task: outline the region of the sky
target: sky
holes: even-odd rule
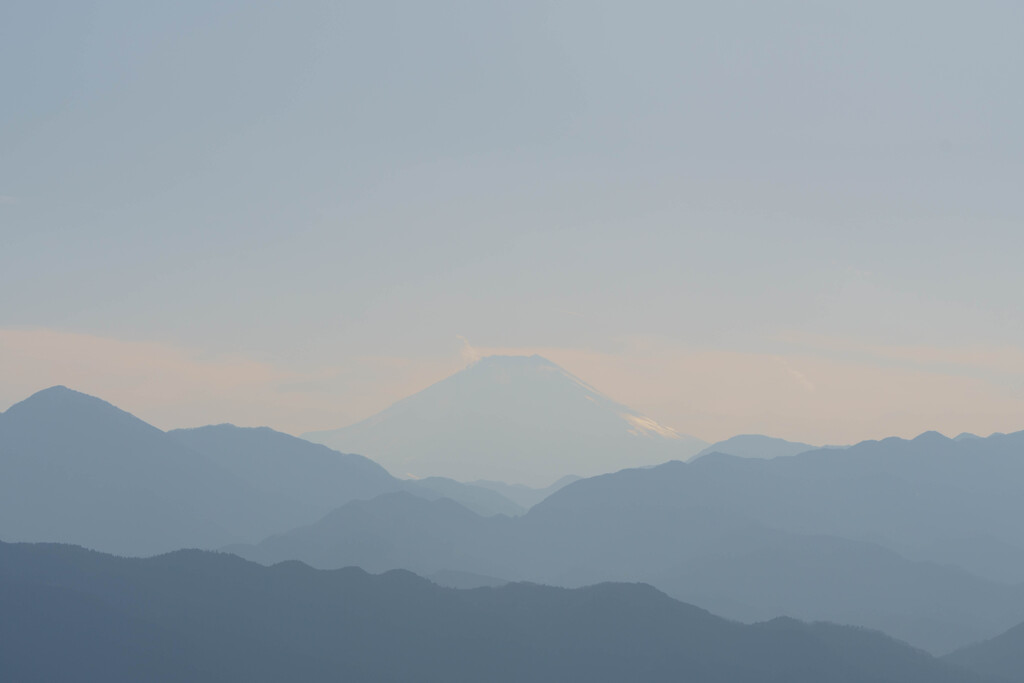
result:
[[[363,418],[490,353],[540,353],[614,398],[682,432],[712,441],[750,431],[821,444],[938,430],[946,434],[1024,430],[1024,53],[1020,39],[1024,8],[1020,2],[432,2],[58,2],[9,0],[0,9],[0,409],[54,383],[96,394],[163,428],[224,422],[270,426],[293,433],[339,427]]]

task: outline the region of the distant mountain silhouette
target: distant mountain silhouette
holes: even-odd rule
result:
[[[719,614],[745,621],[758,621],[782,614],[805,620],[823,619],[873,628],[936,653],[943,653],[992,633],[997,633],[1024,617],[1024,593],[1014,588],[981,579],[954,567],[911,561],[879,545],[826,536],[785,536],[735,544],[729,549],[686,562],[648,580],[674,597],[694,603]]]
[[[963,648],[946,656],[944,660],[983,675],[990,676],[1006,683],[1024,683],[1024,622],[995,638]]]
[[[954,440],[929,432],[911,440],[892,439],[765,460],[712,453],[688,464],[676,461],[578,480],[556,490],[518,518],[521,507],[498,493],[525,489],[492,483],[486,488],[437,477],[400,481],[366,458],[344,454],[266,429],[241,429],[227,425],[165,433],[101,400],[57,386],[31,397],[0,414],[0,539],[74,542],[121,554],[144,555],[181,547],[226,547],[266,563],[297,558],[324,568],[356,564],[376,571],[402,567],[429,576],[462,576],[468,586],[475,580],[528,580],[572,587],[610,580],[643,581],[729,617],[752,621],[782,614],[876,627],[938,654],[998,634],[1024,618],[1024,528],[1018,521],[1024,517],[1024,432]]]
[[[428,477],[415,480],[403,480],[402,490],[408,491],[419,497],[431,500],[446,498],[458,503],[476,513],[485,516],[497,515],[518,516],[526,512],[526,507],[503,495],[497,487],[485,486],[475,483],[463,483],[444,477]]]
[[[1024,617],[1024,594],[1010,587],[981,579],[955,568],[909,560],[876,544],[825,536],[800,536],[768,529],[739,518],[699,508],[668,510],[640,505],[607,509],[539,511],[518,519],[482,518],[448,500],[429,502],[404,493],[349,503],[314,525],[270,538],[255,546],[235,546],[231,551],[266,564],[294,558],[323,569],[355,565],[376,572],[403,567],[427,576],[450,572],[576,587],[606,580],[645,580],[678,598],[736,619],[753,622],[784,614],[811,620],[828,620],[877,628],[939,654],[1000,631]]]
[[[477,486],[492,489],[526,509],[528,509],[561,488],[581,478],[575,475],[566,475],[549,486],[542,488],[533,488],[520,484],[509,484],[504,482],[483,480],[478,480],[471,483]]]
[[[503,579],[465,572],[446,570],[442,570],[427,577],[432,582],[440,586],[451,588],[468,589],[486,587],[499,587],[510,583]]]
[[[406,569],[425,576],[452,570],[486,576],[502,576],[501,569],[513,569],[506,565],[505,550],[514,551],[510,546],[503,546],[511,520],[507,518],[483,518],[449,499],[429,501],[405,492],[401,492],[346,504],[314,524],[268,538],[255,546],[235,546],[228,549],[243,557],[267,564],[273,564],[285,560],[298,560],[317,568],[335,568],[355,565],[371,572]]]
[[[648,470],[636,470],[575,482],[537,505],[529,514],[542,526],[565,520],[627,514],[636,517],[646,508],[663,517],[710,509],[792,534],[870,541],[924,565],[899,569],[904,578],[867,568],[879,565],[868,555],[861,559],[865,575],[880,582],[870,591],[854,574],[848,577],[862,588],[844,587],[843,572],[833,568],[821,573],[832,586],[832,599],[804,603],[819,610],[817,617],[875,626],[938,653],[993,634],[1024,618],[1020,592],[1012,588],[1024,575],[1019,549],[1024,546],[1024,498],[1019,494],[1024,475],[1024,433],[997,435],[985,439],[953,441],[933,432],[911,440],[895,439],[863,443],[845,450],[822,450],[766,461],[710,454],[690,464],[672,463]],[[703,574],[707,586],[722,595],[729,582],[728,562],[741,572],[733,574],[732,599],[747,591],[752,602],[729,611],[722,603],[673,591],[684,583],[669,583],[667,575],[649,580],[681,597],[736,617],[751,614],[751,608],[789,606],[785,612],[811,618],[794,593],[783,602],[785,579],[804,596],[813,595],[809,566],[795,555],[780,552],[775,558],[788,567],[777,575],[784,583],[773,586],[767,578],[741,571],[749,567],[741,557],[720,558],[719,567]],[[953,565],[989,581],[947,573],[941,590],[936,565]],[[886,598],[885,582],[910,586],[905,600]],[[852,597],[860,592],[864,596],[858,607]],[[854,619],[850,608],[860,609],[861,617]],[[803,573],[807,581],[801,586],[795,578]],[[846,605],[840,604],[845,594],[852,598]]]
[[[1024,574],[1024,545],[995,538],[979,530],[968,535],[960,536],[944,535],[907,551],[912,556],[937,563],[962,567],[996,582],[1007,584],[1015,584],[1020,583]]]
[[[510,516],[524,513],[524,508],[491,489],[437,477],[414,480],[396,479],[378,464],[363,456],[338,452],[326,447],[264,427],[243,428],[226,424],[170,431],[169,435],[198,452],[257,490],[276,499],[283,499],[311,512],[302,523],[313,522],[335,508],[351,500],[368,499],[384,493],[406,491],[431,500],[447,496],[481,515],[505,514]]]
[[[146,554],[187,546],[215,547],[234,540],[250,538],[282,526],[274,521],[283,511],[210,461],[159,430],[101,400],[63,387],[54,387],[37,393],[0,414],[0,537],[10,540],[44,540],[74,542],[119,553]]]
[[[427,499],[451,496],[481,514],[519,514],[523,509],[492,490],[452,481],[415,482],[395,479],[377,464],[361,456],[344,454],[266,428],[246,429],[225,425],[166,433],[100,399],[63,387],[54,387],[37,393],[0,414],[0,538],[11,540],[72,542],[119,554],[146,555],[186,547],[217,548],[231,543],[252,542],[320,519],[331,510],[354,499],[370,498],[387,492],[408,491]]]
[[[266,428],[242,428],[226,424],[188,429],[171,430],[167,435],[196,452],[267,497],[290,502],[297,509],[308,509],[311,522],[333,509],[353,499],[366,498],[401,489],[401,484],[377,463],[358,455],[340,453],[323,446]]]
[[[691,460],[713,453],[719,453],[741,457],[769,459],[794,455],[804,452],[817,449],[817,447],[804,443],[787,441],[782,439],[760,435],[747,434],[735,436],[708,446],[696,454]]]
[[[955,441],[970,440],[983,438],[975,434],[967,432],[963,432],[953,438]]]
[[[1024,546],[1024,496],[1020,495],[1020,482],[1024,481],[1024,432],[956,442],[932,431],[911,440],[893,438],[863,442],[847,449],[824,449],[767,461],[711,454],[688,464],[668,463],[656,469],[588,479],[570,485],[545,500],[537,507],[604,504],[611,500],[631,500],[671,508],[686,506],[725,509],[774,528],[802,534],[818,534],[870,540],[912,558],[955,564],[979,576],[1016,583],[1024,580],[1024,565],[1007,566]],[[978,555],[972,549],[985,545],[994,550]]]
[[[521,518],[482,520],[455,506],[430,506],[421,501],[384,497],[339,509],[320,522],[239,551],[264,563],[296,558],[326,568],[353,564],[379,570],[401,566],[428,575],[445,570],[571,586],[610,580],[648,581],[680,598],[734,618],[753,620],[783,614],[876,627],[938,654],[999,632],[1024,619],[1024,595],[1010,584],[972,574],[975,565],[1011,575],[1014,555],[991,553],[981,558],[968,554],[975,545],[952,541],[985,536],[1013,548],[1024,504],[1017,492],[1021,462],[1014,435],[958,442],[931,434],[912,440],[894,439],[770,460],[711,454],[691,463],[672,462],[653,468],[633,469],[577,481],[550,495]],[[941,562],[924,560],[944,549]],[[988,498],[975,501],[973,490]]]
[[[343,451],[364,453],[400,476],[443,476],[465,481],[483,479],[545,487],[565,475],[589,476],[632,466],[649,466],[672,459],[689,457],[707,444],[697,439],[680,434],[612,400],[548,360],[537,356],[490,356],[355,425],[335,430],[305,434],[306,438]]]
[[[241,681],[464,682],[663,681],[702,683],[821,683],[909,683],[978,683],[976,676],[874,632],[825,624],[809,625],[785,618],[747,627],[671,599],[646,585],[606,584],[574,590],[519,584],[469,590],[443,588],[405,571],[373,576],[355,568],[321,572],[295,562],[265,568],[228,555],[186,550],[145,560],[116,558],[71,546],[0,544],[0,679],[15,681]]]

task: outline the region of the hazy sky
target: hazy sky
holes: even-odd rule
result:
[[[164,428],[227,421],[300,431],[346,425],[458,369],[476,352],[540,352],[610,395],[683,432],[710,440],[756,431],[822,444],[917,432],[1024,430],[1024,2],[363,2],[57,2],[7,0],[0,11],[0,408],[56,382],[102,396]]]

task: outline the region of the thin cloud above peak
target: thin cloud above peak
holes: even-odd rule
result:
[[[456,335],[456,337],[462,344],[460,351],[460,355],[464,363],[468,365],[475,363],[480,360],[483,356],[478,350],[471,345],[467,338],[462,335]]]

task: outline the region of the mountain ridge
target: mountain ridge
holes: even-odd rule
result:
[[[825,449],[770,460],[715,454],[691,462],[671,461],[652,468],[634,468],[574,481],[536,504],[523,517],[492,522],[475,520],[454,526],[428,508],[387,511],[388,498],[361,504],[392,520],[389,526],[366,526],[377,545],[358,545],[362,518],[341,509],[334,521],[306,534],[288,552],[320,567],[365,563],[379,569],[398,562],[394,548],[405,548],[399,565],[429,575],[442,570],[571,586],[610,580],[643,580],[732,619],[760,619],[786,612],[808,620],[832,620],[877,628],[938,654],[1000,632],[1024,617],[1024,595],[1011,584],[1024,567],[1014,563],[1013,549],[1024,541],[1018,521],[1024,514],[1018,482],[1024,479],[1021,434],[958,442],[937,436],[864,442],[847,449]],[[992,536],[988,555],[977,555],[969,541],[983,532]],[[286,558],[265,548],[241,553],[264,562]]]
[[[671,598],[644,584],[608,583],[572,590],[523,583],[467,590],[445,588],[404,570],[375,575],[358,569],[316,570],[295,561],[266,568],[229,555],[199,551],[180,551],[148,559],[119,558],[71,546],[0,543],[0,677],[16,680],[109,681],[276,681],[280,680],[377,682],[528,681],[552,683],[575,679],[606,683],[628,680],[705,683],[759,683],[770,680],[791,683],[905,683],[911,679],[935,683],[976,683],[981,679],[880,634],[846,627],[781,620],[750,626],[731,622]]]
[[[183,547],[215,548],[234,543],[249,543],[314,521],[348,501],[403,489],[430,499],[453,497],[480,514],[521,514],[524,509],[493,490],[453,481],[409,481],[396,479],[379,465],[359,455],[345,454],[266,428],[245,428],[221,425],[166,432],[97,397],[57,385],[34,394],[0,414],[0,537],[9,540],[71,542],[126,555],[147,555]]]
[[[741,457],[766,459],[789,456],[812,450],[816,450],[820,448],[806,443],[789,441],[783,439],[756,434],[741,434],[722,441],[717,442],[705,448],[692,457],[689,461],[714,453],[721,453]]]
[[[996,677],[1006,683],[1024,683],[1024,622],[988,640],[967,646],[945,656],[944,660],[980,674]]]

